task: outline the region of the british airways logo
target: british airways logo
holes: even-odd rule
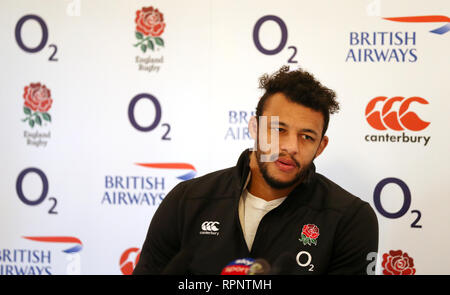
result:
[[[444,25],[433,29],[430,32],[435,34],[442,35],[446,33],[450,30],[450,18],[443,15],[428,15],[424,16],[381,17],[381,19],[391,22],[400,23],[392,26],[393,30],[354,31],[349,32],[348,47],[345,62],[354,63],[414,63],[418,61],[420,57],[417,48],[420,42],[420,35],[415,31],[409,31],[412,29],[417,29],[417,25],[412,25],[406,26],[405,23],[445,23]]]
[[[233,110],[229,110],[227,114],[227,125],[228,127],[223,140],[231,141],[243,140],[245,141],[252,140],[249,130],[248,126],[250,118],[255,115],[255,111]]]
[[[146,205],[151,206],[158,206],[162,201],[173,186],[181,180],[188,180],[194,178],[197,172],[194,166],[188,163],[166,163],[133,163],[137,166],[147,168],[145,175],[141,175],[144,170],[140,168],[136,170],[136,174],[131,174],[121,175],[113,174],[105,175],[104,182],[104,186],[105,190],[101,202],[103,204],[113,205],[138,206]],[[150,176],[147,172],[151,172]]]
[[[184,174],[177,177],[178,179],[183,180],[188,180],[193,178],[196,176],[197,172],[194,166],[188,163],[137,163],[135,164],[143,167],[161,169],[169,169],[184,170],[188,170],[188,172]]]
[[[393,17],[384,17],[383,19],[396,22],[409,23],[440,23],[445,22],[446,24],[430,31],[432,33],[442,35],[446,33],[450,30],[450,18],[446,16],[440,15],[431,15],[427,16],[415,16]]]
[[[31,236],[25,236],[22,238],[26,239],[39,242],[53,243],[74,244],[76,245],[62,251],[69,254],[80,252],[82,250],[83,246],[82,241],[75,237],[65,236],[39,236],[35,237]]]
[[[21,238],[34,242],[49,244],[51,249],[34,248],[25,247],[17,248],[4,248],[0,249],[0,275],[51,275],[55,273],[64,274],[64,272],[61,268],[61,261],[69,261],[69,263],[65,266],[66,270],[65,274],[81,274],[81,267],[80,261],[81,257],[79,253],[83,249],[83,244],[80,239],[70,236],[24,236]],[[60,249],[59,244],[63,246],[64,259],[62,259],[61,254],[58,255],[59,250],[54,252],[55,249]]]

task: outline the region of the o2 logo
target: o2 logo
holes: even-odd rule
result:
[[[280,17],[273,15],[267,15],[260,18],[256,23],[253,29],[253,40],[256,47],[260,52],[266,55],[275,55],[281,52],[285,47],[287,43],[288,34],[287,27],[284,21]],[[260,30],[263,24],[268,21],[272,21],[276,23],[279,27],[281,31],[281,38],[280,42],[276,48],[272,49],[268,49],[263,47],[260,41]],[[296,57],[297,51],[297,46],[289,46],[288,49],[292,49],[293,52],[287,62],[290,63],[297,63],[299,62],[293,59]]]
[[[386,218],[395,219],[399,218],[405,215],[409,210],[411,203],[411,194],[410,190],[404,181],[397,178],[385,178],[378,183],[375,188],[374,193],[374,204],[378,212]],[[381,194],[384,187],[389,184],[394,184],[398,185],[401,189],[403,193],[403,203],[401,208],[396,212],[389,212],[385,210],[381,202]],[[411,213],[413,214],[417,214],[417,218],[413,222],[411,225],[412,228],[422,228],[422,225],[418,225],[418,223],[421,218],[421,212],[418,210],[412,210]]]
[[[159,124],[161,120],[162,112],[161,106],[157,98],[150,94],[146,93],[141,93],[132,98],[128,108],[128,115],[131,125],[136,129],[143,132],[149,132],[154,130]],[[135,110],[136,104],[142,99],[146,99],[151,101],[154,106],[155,110],[155,117],[152,123],[148,126],[143,126],[138,123],[135,117]],[[160,125],[166,129],[161,139],[164,140],[171,140],[169,133],[171,129],[170,125],[168,123],[164,123]]]
[[[301,251],[297,254],[296,259],[296,261],[299,266],[304,267],[308,267],[308,271],[312,272],[313,270],[314,272],[314,266],[315,265],[311,264],[312,260],[312,257],[310,253],[306,251]]]
[[[40,16],[36,15],[29,14],[24,16],[20,18],[16,25],[15,30],[15,38],[18,45],[23,51],[30,53],[35,53],[39,52],[44,49],[47,43],[49,35],[47,26],[44,20]],[[42,33],[41,39],[39,44],[35,47],[30,47],[26,45],[23,41],[22,36],[22,28],[24,24],[31,20],[36,21],[39,25],[41,27]],[[48,60],[55,62],[59,60],[55,56],[57,52],[57,47],[55,44],[51,44],[47,47],[54,49]]]
[[[47,177],[43,171],[37,168],[31,167],[33,168],[27,168],[22,171],[18,176],[16,183],[16,191],[19,198],[23,203],[29,206],[35,206],[41,204],[46,198],[48,194],[49,188],[49,183]],[[23,192],[23,181],[26,176],[31,173],[34,173],[38,175],[42,183],[42,190],[41,194],[38,199],[34,200],[30,200]],[[51,196],[48,200],[53,203],[52,204],[47,214],[59,214],[55,210],[57,203],[57,199]]]

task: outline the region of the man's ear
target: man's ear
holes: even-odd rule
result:
[[[249,123],[248,128],[251,136],[256,142],[258,132],[257,123],[257,118],[256,116],[252,116],[249,121]]]
[[[319,156],[321,154],[328,144],[329,139],[328,138],[327,136],[323,136],[323,137],[320,143],[316,153],[315,158]]]

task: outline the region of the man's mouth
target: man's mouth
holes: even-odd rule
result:
[[[293,170],[297,167],[297,164],[292,160],[288,158],[278,158],[275,162],[276,166],[282,171],[287,172],[289,172]]]

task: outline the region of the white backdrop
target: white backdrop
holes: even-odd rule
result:
[[[241,151],[254,143],[247,136],[247,123],[262,93],[258,88],[258,78],[265,73],[272,73],[284,65],[311,71],[323,84],[337,91],[342,110],[331,118],[328,134],[331,143],[316,161],[317,170],[372,205],[377,213],[380,227],[380,241],[376,273],[450,274],[450,256],[445,253],[450,246],[449,224],[450,190],[445,184],[449,178],[449,101],[450,33],[444,33],[449,26],[450,6],[448,1],[383,1],[379,0],[317,1],[225,1],[165,1],[47,0],[43,1],[7,0],[0,3],[1,64],[0,117],[2,140],[0,191],[0,274],[126,274],[132,270],[152,217],[161,200],[180,181],[234,165]],[[136,34],[136,12],[151,7],[162,14],[150,45],[144,34]],[[402,255],[408,266],[400,269],[391,262],[394,255]],[[373,98],[384,96],[368,114],[372,119],[366,119],[366,109]],[[155,12],[145,25],[155,24],[159,15]],[[379,130],[372,126],[376,119],[386,130]],[[401,104],[410,97],[420,97],[409,104]],[[410,142],[420,136],[420,142]]]

